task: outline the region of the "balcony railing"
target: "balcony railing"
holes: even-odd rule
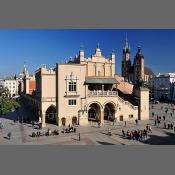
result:
[[[88,97],[113,97],[118,95],[117,91],[88,91]]]

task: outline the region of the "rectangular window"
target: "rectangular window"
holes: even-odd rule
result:
[[[72,100],[68,100],[68,105],[71,106],[75,106],[76,104],[76,99],[70,99]]]
[[[76,82],[69,82],[69,92],[76,92]]]

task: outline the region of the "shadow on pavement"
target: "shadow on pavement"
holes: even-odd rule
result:
[[[104,142],[98,141],[96,142],[102,145],[116,145],[108,142]]]
[[[3,137],[3,138],[8,140],[10,139],[6,136]]]
[[[150,138],[144,141],[142,141],[142,143],[152,145],[175,145],[175,134],[173,133],[165,132],[167,136],[161,136],[153,135],[149,135]]]

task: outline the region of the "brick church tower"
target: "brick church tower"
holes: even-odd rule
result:
[[[138,80],[144,80],[144,57],[141,51],[141,46],[138,46],[138,49],[136,54],[134,58],[134,64],[133,62],[134,72],[134,80],[135,84]]]
[[[128,81],[129,79],[129,75],[131,66],[130,53],[130,49],[127,37],[127,33],[126,35],[125,44],[123,49],[122,64],[121,69],[122,67],[122,75],[125,79],[126,80]]]

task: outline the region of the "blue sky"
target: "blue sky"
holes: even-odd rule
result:
[[[122,49],[124,45],[125,36],[127,31],[128,38],[131,48],[131,57],[132,61],[136,52],[138,43],[142,48],[142,52],[145,57],[145,65],[152,68],[155,73],[164,72],[175,72],[175,30],[160,30],[158,29],[154,30],[140,29],[134,30],[116,29],[106,29],[86,30],[82,29],[78,30],[69,30],[71,29],[64,30],[24,29],[0,29],[0,58],[1,62],[0,67],[0,77],[8,76],[10,75],[19,74],[22,70],[25,61],[28,66],[30,73],[33,73],[41,64],[45,64],[49,67],[53,67],[56,62],[60,63],[73,56],[77,55],[81,45],[83,44],[85,52],[85,56],[87,57],[94,53],[96,47],[99,42],[102,51],[104,56],[109,56],[113,49],[116,53],[116,72],[120,74],[121,70],[121,65]]]

